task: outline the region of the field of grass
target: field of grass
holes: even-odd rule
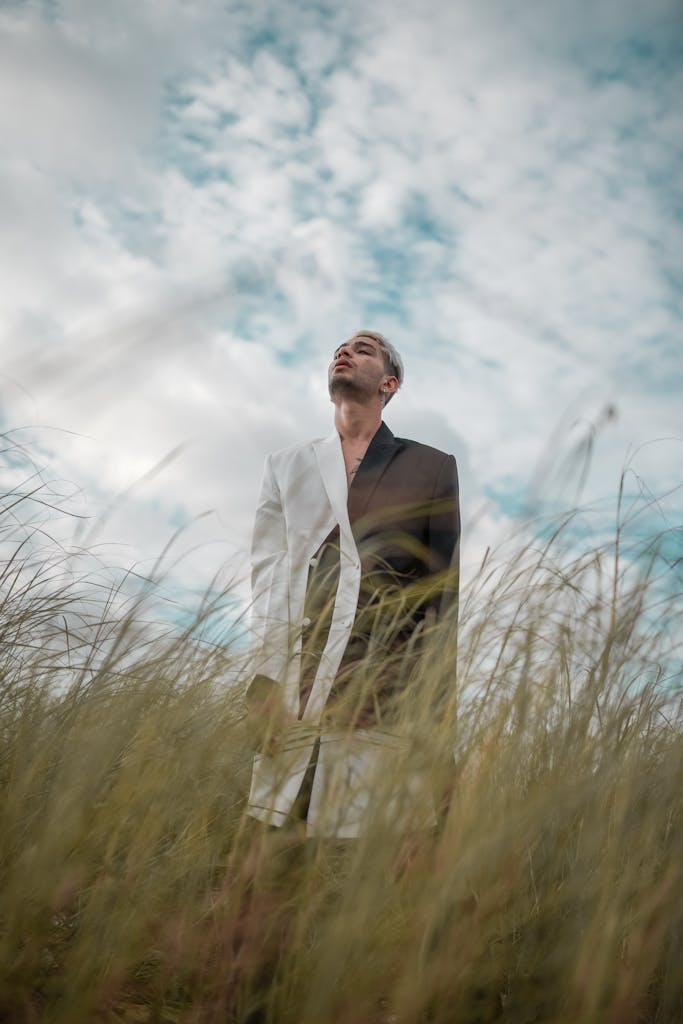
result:
[[[363,839],[342,846],[259,830],[244,812],[252,752],[240,686],[228,686],[242,653],[204,642],[196,622],[183,633],[153,629],[155,587],[134,598],[95,572],[78,571],[69,552],[25,543],[31,526],[18,526],[10,494],[2,518],[5,559],[0,584],[0,1022],[101,1022],[325,1024],[539,1022],[628,1024],[683,1021],[683,741],[680,677],[680,602],[663,578],[660,559],[625,557],[616,538],[606,547],[571,556],[561,529],[546,542],[487,559],[462,594],[457,684],[453,636],[446,622],[433,636],[407,702],[414,744],[392,785],[410,777],[418,761],[451,790],[450,810],[438,834],[396,837],[377,823]],[[448,699],[430,701],[432,687]]]

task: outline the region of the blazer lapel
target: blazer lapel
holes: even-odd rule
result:
[[[336,431],[324,439],[313,442],[314,449],[323,483],[333,510],[342,530],[349,524],[347,504],[347,490],[346,473],[340,438]]]
[[[371,498],[383,474],[396,453],[401,450],[402,444],[394,436],[390,429],[382,422],[370,444],[348,491],[348,516],[352,525],[360,519],[365,513]]]

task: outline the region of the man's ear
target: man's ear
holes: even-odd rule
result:
[[[395,394],[399,387],[398,379],[394,376],[388,376],[383,380],[381,387],[382,390],[387,396]]]

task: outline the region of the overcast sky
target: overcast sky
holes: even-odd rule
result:
[[[611,515],[622,468],[631,459],[630,488],[662,496],[681,481],[682,454],[683,5],[680,0],[523,0],[317,3],[207,0],[4,0],[0,5],[0,224],[2,374],[0,424],[24,444],[91,527],[115,496],[125,495],[92,538],[118,543],[121,563],[154,557],[174,529],[189,523],[185,546],[200,545],[183,563],[186,584],[201,589],[221,564],[238,564],[247,542],[265,453],[330,432],[332,411],[326,392],[326,367],[334,347],[360,326],[385,332],[404,355],[407,381],[385,416],[393,431],[454,452],[461,472],[465,565],[474,565],[487,545],[514,528],[531,495],[555,508],[578,501]],[[582,490],[569,453],[592,436],[591,464]],[[680,496],[662,503],[658,528],[680,524]]]

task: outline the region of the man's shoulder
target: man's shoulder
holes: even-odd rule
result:
[[[433,446],[422,443],[409,438],[395,437],[395,441],[399,444],[404,451],[414,456],[436,462],[442,462],[455,458],[452,454],[439,449]]]
[[[383,421],[374,439],[383,447],[391,447],[406,457],[418,458],[423,461],[439,464],[445,461],[454,459],[454,456],[433,446],[412,439],[394,435],[386,423]]]
[[[324,438],[315,438],[310,440],[292,445],[272,451],[267,457],[275,465],[290,461],[302,455],[309,455],[313,447],[328,439]]]

